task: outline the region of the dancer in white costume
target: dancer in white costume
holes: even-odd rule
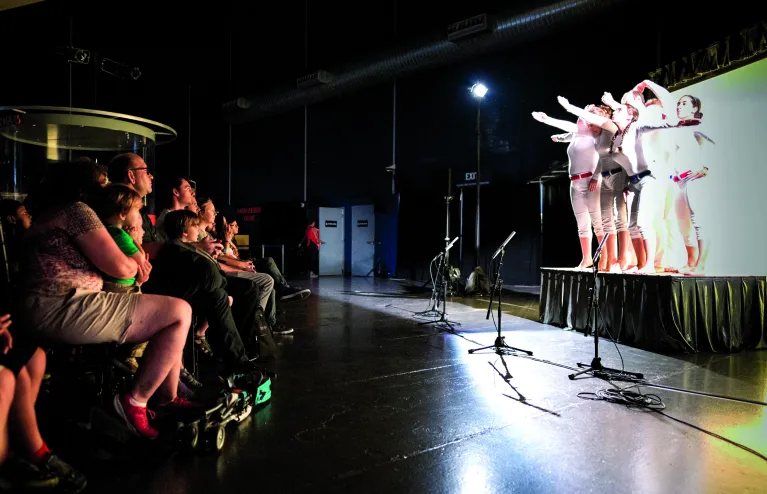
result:
[[[654,148],[653,167],[660,165],[671,181],[666,183],[671,186],[676,220],[684,242],[687,256],[687,264],[678,271],[683,272],[700,273],[704,270],[710,244],[705,225],[706,216],[695,213],[706,199],[699,180],[707,175],[710,162],[707,158],[706,147],[714,144],[713,140],[706,135],[702,122],[702,102],[692,95],[684,95],[677,100],[663,87],[647,79],[635,87],[632,92],[641,94],[645,88],[653,92],[661,103],[663,118],[669,121],[676,120],[676,125],[659,132],[653,132],[654,138],[650,146],[645,145],[645,150]],[[692,238],[691,229],[695,228],[696,238]],[[655,263],[664,263],[661,255]],[[673,119],[669,114],[675,114]]]
[[[647,259],[644,265],[638,266],[640,272],[648,274],[656,272],[651,262],[655,259],[656,243],[655,223],[659,214],[659,193],[663,190],[658,181],[658,177],[654,176],[644,153],[643,138],[654,130],[672,127],[676,124],[676,118],[670,121],[656,120],[650,112],[642,112],[645,108],[641,96],[644,87],[641,83],[634,90],[635,95],[627,100],[627,104],[617,108],[614,112],[612,122],[619,128],[611,145],[612,158],[627,172],[629,180],[629,189],[634,192],[631,214],[630,227],[635,226],[639,229]],[[560,97],[560,102],[567,110],[576,115],[582,116],[582,110],[572,105],[564,98]]]
[[[700,207],[706,199],[701,179],[708,175],[710,162],[706,148],[714,144],[713,140],[704,133],[702,103],[698,98],[690,95],[683,95],[677,103],[677,115],[680,120],[679,129],[675,131],[676,151],[673,156],[674,173],[669,176],[673,182],[679,185],[680,191],[675,202],[675,209],[688,257],[688,262],[679,272],[700,274],[704,272],[710,244],[706,223],[706,216],[700,214]],[[695,229],[696,239],[692,238],[690,226]],[[697,256],[694,241],[697,240]]]
[[[613,272],[619,272],[623,269],[629,269],[631,264],[627,248],[628,240],[628,232],[626,221],[625,204],[623,193],[625,180],[620,176],[627,178],[625,167],[615,159],[614,151],[616,138],[629,129],[637,118],[638,113],[634,108],[619,105],[612,118],[604,111],[600,114],[584,110],[570,104],[567,99],[560,96],[558,101],[566,110],[593,125],[599,126],[602,130],[597,147],[602,158],[600,162],[604,168],[599,170],[607,173],[608,177],[600,177],[608,180],[608,189],[603,191],[607,197],[601,199],[602,214],[609,217],[608,221],[603,220],[607,232],[613,234],[613,239],[608,238],[607,247],[607,269]],[[617,255],[618,246],[615,235],[617,230],[621,231],[622,248],[620,261]],[[613,203],[618,206],[618,217],[617,226],[613,217]],[[590,185],[593,189],[598,187],[598,181],[592,181]],[[607,136],[606,140],[602,141],[602,136]]]
[[[595,138],[600,129],[590,125],[581,118],[575,123],[551,118],[541,112],[533,112],[532,116],[538,121],[555,127],[564,130],[566,134],[551,136],[555,142],[570,142],[567,150],[569,162],[568,170],[571,181],[570,193],[572,206],[577,222],[582,259],[577,268],[587,268],[592,266],[591,252],[592,240],[592,225],[598,238],[602,238],[602,223],[600,213],[599,190],[589,191],[589,178],[593,176],[598,161],[598,157],[595,147]]]
[[[651,165],[657,176],[665,176],[668,170],[667,161],[662,159],[665,145],[661,138],[663,134],[655,131],[648,131],[642,139],[643,154]],[[644,108],[644,121],[663,121],[666,117],[663,107],[663,101],[656,99],[645,100],[638,85],[622,97],[623,104],[629,104],[636,108]],[[635,264],[642,267],[646,266],[648,261],[642,236],[635,222],[629,229],[632,246],[629,251]],[[661,225],[665,212],[665,207],[661,207],[663,213],[658,216],[654,229],[656,233],[656,253],[653,262],[656,272],[664,271],[661,262],[664,251],[664,244],[667,238],[665,225]],[[620,107],[622,103],[617,103],[609,92],[604,92],[602,102],[615,111]],[[627,180],[626,185],[625,201],[629,211],[632,209],[635,193],[629,189]],[[659,192],[658,196],[666,197],[669,189],[665,187],[666,192]],[[672,204],[669,199],[668,204]]]
[[[613,110],[605,111],[600,115],[610,120],[610,124],[602,123],[602,131],[596,141],[596,148],[599,155],[599,163],[597,167],[597,174],[601,174],[601,189],[600,193],[601,213],[604,232],[610,235],[606,244],[606,254],[605,258],[611,272],[626,272],[636,268],[636,262],[631,255],[631,241],[628,229],[628,211],[624,192],[628,183],[628,178],[625,172],[618,163],[614,161],[610,150],[615,134],[619,130],[611,120]],[[595,176],[590,183],[590,189],[600,186]]]

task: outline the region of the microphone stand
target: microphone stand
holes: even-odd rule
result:
[[[446,310],[447,293],[449,285],[449,267],[447,263],[449,251],[458,239],[457,237],[451,241],[446,241],[445,250],[440,253],[432,262],[439,258],[440,260],[437,276],[434,285],[432,299],[434,304],[430,310],[414,314],[417,316],[423,316],[440,315],[439,319],[423,322],[416,324],[419,326],[431,324],[445,324],[450,330],[454,330],[453,325],[461,326],[459,323],[448,321]],[[441,311],[437,310],[440,305],[440,300],[442,307]],[[440,288],[442,289],[440,294]]]
[[[593,273],[589,283],[588,310],[586,326],[584,336],[588,336],[590,330],[593,334],[594,340],[594,358],[589,366],[580,362],[576,365],[583,370],[568,375],[570,380],[574,380],[579,376],[590,372],[594,377],[607,378],[613,377],[617,375],[630,376],[639,379],[643,379],[643,374],[604,367],[599,354],[599,338],[597,324],[596,312],[598,309],[598,293],[597,284],[598,266],[602,251],[609,234],[605,234],[597,249],[593,257]]]
[[[497,336],[493,344],[483,347],[468,350],[469,355],[480,351],[493,349],[492,350],[501,357],[505,354],[509,354],[509,352],[520,352],[532,356],[534,352],[510,346],[505,343],[505,338],[502,334],[502,280],[501,276],[505,251],[505,246],[517,232],[512,232],[511,234],[496,252],[492,259],[494,259],[500,254],[497,270],[495,276],[495,282],[491,290],[490,299],[486,319],[489,319],[491,314],[494,295],[497,293],[497,309],[498,315]],[[504,360],[503,362],[506,372],[504,379],[507,380],[512,377],[509,372]]]

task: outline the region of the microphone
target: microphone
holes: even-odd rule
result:
[[[516,232],[512,231],[511,233],[493,255],[491,259],[492,260],[494,260],[505,247],[514,236],[515,236]]]
[[[445,252],[449,251],[459,238],[460,237],[455,237],[447,246],[445,250]]]

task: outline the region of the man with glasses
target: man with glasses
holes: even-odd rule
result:
[[[143,200],[153,189],[153,176],[144,160],[139,156],[133,153],[126,153],[115,156],[108,165],[110,181],[127,185],[137,191]],[[144,230],[143,248],[149,255],[153,259],[163,244],[162,238],[158,236],[157,229],[144,209],[142,213],[142,226]],[[222,244],[211,238],[195,244],[195,246],[211,255],[217,255],[223,248]]]

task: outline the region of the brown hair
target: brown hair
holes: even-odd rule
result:
[[[182,238],[183,234],[187,232],[190,226],[199,225],[200,221],[198,216],[190,210],[177,210],[168,213],[166,216],[163,224],[168,238],[172,240],[177,240]]]
[[[638,119],[639,112],[636,108],[630,105],[622,105],[626,107],[627,112],[631,117],[631,119],[627,125],[621,132],[620,128],[613,136],[611,142],[610,153],[613,154],[615,153],[615,149],[614,149],[616,137],[620,134],[624,134],[624,135],[628,133],[632,124]],[[622,153],[621,147],[617,150]]]
[[[89,198],[87,202],[101,220],[104,221],[113,216],[119,214],[126,215],[137,203],[141,204],[141,198],[138,192],[126,185],[117,183],[113,183],[99,190],[94,191]]]
[[[703,116],[702,109],[702,103],[700,99],[694,96],[688,94],[681,96],[680,100],[684,98],[689,98],[693,107],[698,109],[693,115],[694,119],[702,120]]]
[[[593,105],[587,110],[592,113],[611,119],[612,117],[612,109],[604,105]]]

